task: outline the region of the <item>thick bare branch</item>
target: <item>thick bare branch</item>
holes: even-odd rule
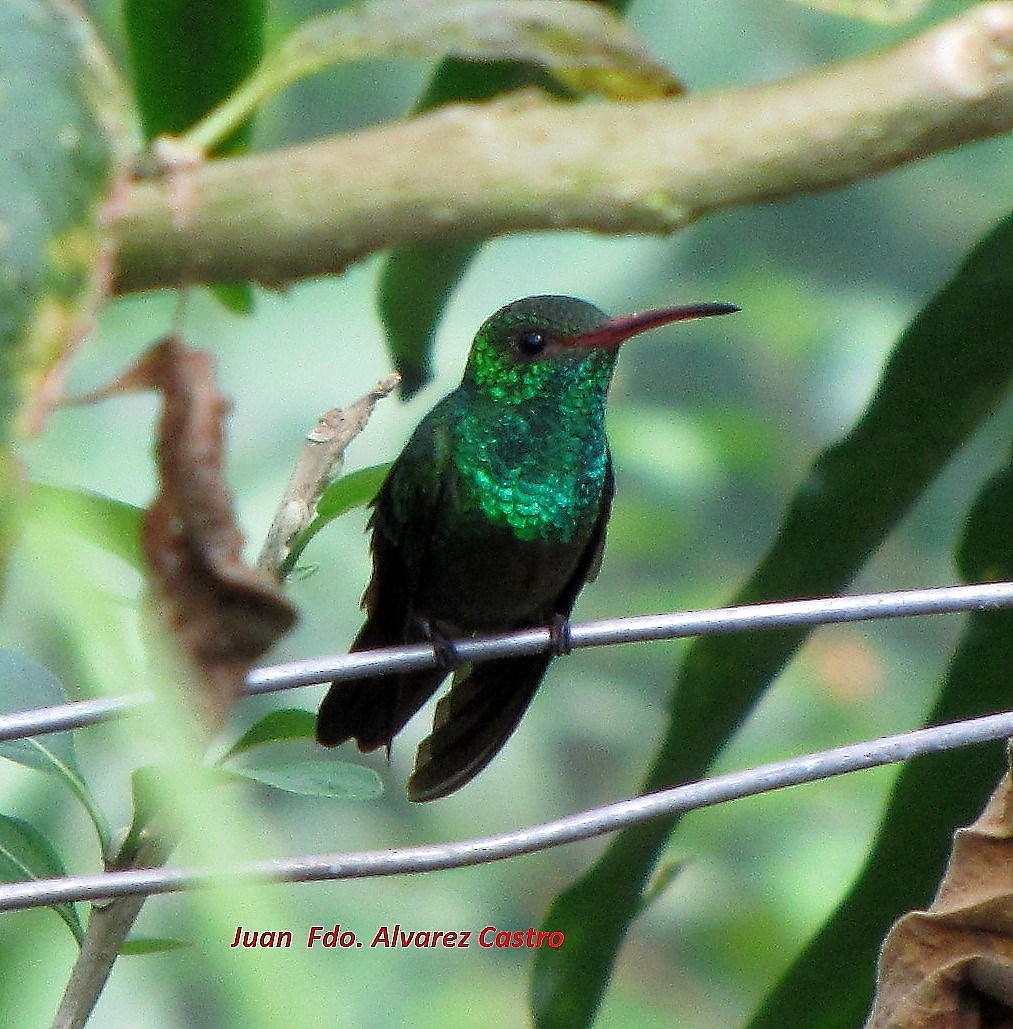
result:
[[[297,148],[208,163],[163,180],[137,182],[112,224],[119,243],[118,289],[128,291],[199,281],[253,280],[273,284],[337,271],[382,248],[455,235],[478,238],[516,231],[570,228],[615,233],[669,233],[714,210],[840,186],[957,145],[1013,129],[1013,0],[985,3],[895,49],[764,86],[665,101],[563,104],[532,94],[515,94],[490,104],[449,107],[427,115]]]

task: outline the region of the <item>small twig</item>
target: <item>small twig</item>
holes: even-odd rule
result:
[[[1000,582],[839,597],[778,602],[696,611],[624,617],[572,624],[569,638],[574,649],[743,631],[772,630],[801,625],[813,625],[1013,607],[1013,582]],[[252,669],[243,691],[248,696],[345,679],[431,668],[437,660],[432,644],[415,644],[377,650],[327,656]],[[0,715],[0,742],[91,725],[121,717],[150,702],[150,694],[138,693],[121,696],[73,702],[48,708]],[[462,660],[475,661],[543,652],[552,647],[552,629],[547,627],[452,641]]]
[[[104,905],[96,905],[92,908],[82,945],[53,1022],[53,1029],[79,1029],[85,1025],[103,990],[123,945],[147,898],[147,894],[139,893],[117,898]],[[150,870],[162,865],[171,850],[161,833],[149,832],[130,863],[130,868]]]
[[[354,438],[364,429],[378,401],[389,395],[400,382],[400,376],[394,372],[348,408],[334,408],[321,416],[313,430],[308,434],[273,520],[257,562],[257,567],[276,577],[290,551],[292,542],[312,521],[317,503],[327,484],[340,473],[345,451]]]
[[[675,815],[745,797],[922,756],[1003,739],[1013,736],[1013,713],[1007,712],[926,729],[920,729],[836,748],[715,777],[596,808],[538,825],[487,837],[419,847],[305,856],[242,863],[224,874],[189,868],[144,869],[0,885],[0,912],[61,903],[174,892],[211,885],[223,875],[264,882],[302,882],[412,874],[471,866],[523,855],[611,833],[655,817]]]

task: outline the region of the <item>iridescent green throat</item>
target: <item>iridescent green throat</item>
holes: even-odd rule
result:
[[[518,361],[491,342],[487,347],[477,338],[451,423],[454,459],[460,482],[461,529],[486,521],[509,529],[518,539],[565,543],[581,537],[597,517],[608,465],[608,451],[605,430],[605,402],[615,362],[615,350],[564,352],[542,360]]]

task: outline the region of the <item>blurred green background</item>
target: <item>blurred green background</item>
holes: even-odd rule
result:
[[[1012,146],[1009,138],[970,147],[835,193],[717,215],[669,240],[561,235],[521,235],[488,244],[458,290],[439,333],[435,382],[409,403],[386,400],[348,454],[348,469],[392,459],[419,418],[458,378],[476,325],[503,302],[532,293],[569,293],[616,313],[697,300],[730,300],[744,309],[738,316],[658,331],[624,349],[609,408],[618,491],[602,573],[577,604],[577,619],[717,605],[727,600],[766,550],[785,503],[818,450],[837,437],[863,408],[889,346],[966,252],[1008,209]],[[599,1020],[601,1026],[704,1028],[740,1025],[833,907],[860,863],[894,772],[886,769],[728,805],[688,817],[669,847],[682,871],[633,927]],[[476,836],[527,825],[632,794],[654,747],[680,643],[662,643],[580,652],[556,663],[519,732],[488,771],[460,793],[431,806],[411,806],[401,791],[427,716],[418,717],[395,745],[389,769],[380,754],[361,759],[380,771],[389,792],[375,804],[249,793],[272,827],[276,854],[403,846]],[[173,293],[126,297],[111,305],[73,365],[72,393],[109,381],[172,325],[216,355],[222,390],[232,398],[230,473],[238,510],[255,555],[305,432],[323,410],[354,400],[390,371],[373,302],[379,261],[374,258],[335,280],[306,282],[280,294],[257,290],[253,317],[230,315],[203,290],[192,290],[181,315]],[[818,630],[723,756],[720,771],[916,726],[961,622],[946,617]],[[641,1],[629,9],[631,25],[694,91],[757,83],[884,46],[911,32],[832,18],[783,0]],[[368,941],[380,925],[447,930],[537,926],[549,901],[603,846],[595,842],[474,869],[418,877],[287,887],[291,925],[297,943],[311,925],[349,927]],[[323,1007],[333,1006],[334,1026],[514,1026],[525,1022],[528,961],[525,951],[388,951],[368,949],[308,954]],[[108,625],[137,599],[140,581],[101,554],[49,539],[24,546],[14,562],[0,625],[0,643],[34,656],[68,683],[135,688],[102,633],[71,647],[63,620],[68,600],[94,590],[93,618]],[[186,951],[120,960],[92,1025],[228,1026],[236,1016],[216,980],[230,964],[206,959],[232,941],[208,937],[198,898],[172,896],[149,901],[137,930],[194,940]],[[150,444],[154,397],[132,396],[61,413],[22,453],[34,477],[145,504],[153,492]],[[1005,456],[1013,415],[1009,404],[952,465],[867,567],[856,589],[891,589],[953,582],[952,552],[969,496]],[[270,148],[399,116],[409,109],[431,70],[426,65],[376,62],[323,74],[288,90],[257,117],[253,146]],[[303,620],[272,656],[279,660],[342,651],[359,625],[358,600],[369,571],[362,511],[334,523],[305,552],[317,571],[290,586]],[[54,1010],[75,946],[48,911],[0,919],[6,1024],[43,1025]],[[93,871],[97,855],[81,848],[84,817],[47,779],[0,762],[0,807],[48,827],[75,872]],[[128,817],[129,725],[78,732],[84,770],[117,825]],[[275,705],[315,706],[322,694],[316,687],[239,704],[234,731]],[[330,5],[287,0],[272,7],[273,34]],[[117,41],[116,4],[87,4],[108,40]],[[238,978],[279,959],[267,950],[232,964]],[[923,22],[955,12],[961,4],[932,4]]]

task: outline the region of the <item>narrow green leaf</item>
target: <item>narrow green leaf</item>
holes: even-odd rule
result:
[[[164,791],[159,785],[158,778],[161,773],[157,766],[145,765],[134,769],[131,774],[132,817],[130,826],[120,845],[115,864],[119,867],[130,867],[140,843],[143,830],[149,825],[161,806]]]
[[[8,649],[0,649],[0,713],[4,714],[65,704],[68,698],[63,686],[53,673],[27,656]],[[13,740],[0,743],[0,755],[31,767],[50,771],[52,765],[57,764],[76,775],[80,774],[72,736],[69,730],[47,734],[36,739]]]
[[[689,863],[684,859],[664,861],[658,866],[648,886],[642,895],[638,913],[645,911],[653,904],[661,899],[683,872]]]
[[[908,910],[926,907],[933,897],[949,857],[954,829],[974,820],[1004,769],[1003,745],[993,743],[906,764],[898,777],[866,863],[846,898],[764,1002],[749,1029],[776,1029],[788,1025],[802,1029],[848,1029],[861,1024],[872,1003],[877,958],[884,936],[895,919]],[[1008,707],[1013,653],[1013,611],[971,614],[926,724],[941,724],[987,714]],[[957,557],[961,576],[968,582],[1013,579],[1013,460],[984,487],[970,514]]]
[[[254,71],[263,56],[267,0],[215,0],[214,4],[192,0],[124,0],[123,15],[137,99],[146,136],[150,139],[163,134],[179,134],[200,119]],[[215,148],[214,153],[231,153],[246,147],[251,127],[247,120]]]
[[[306,546],[315,535],[330,522],[351,510],[370,502],[379,490],[390,468],[390,462],[358,470],[342,477],[329,485],[318,500],[316,515],[303,532],[294,540],[290,551],[279,571],[282,580],[290,575]]]
[[[371,501],[375,496],[389,471],[391,463],[389,462],[357,470],[342,477],[329,485],[324,491],[317,505],[318,517],[329,521]]]
[[[302,739],[313,739],[315,735],[316,714],[304,709],[287,708],[272,711],[250,726],[222,757],[222,761],[230,759],[254,747],[283,740]]]
[[[395,368],[401,376],[399,392],[403,399],[410,399],[431,380],[431,355],[440,318],[454,290],[479,248],[477,244],[467,241],[432,241],[394,251],[387,256],[378,285],[379,314],[386,330],[388,348]]]
[[[374,0],[308,19],[275,49],[267,54],[260,67],[238,91],[185,137],[189,143],[206,148],[231,131],[265,99],[303,77],[339,63],[379,57],[438,59],[451,55],[478,60],[513,60],[539,65],[570,89],[598,93],[614,99],[644,99],[681,93],[681,83],[662,65],[654,59],[619,18],[602,5],[569,0],[469,0],[448,5],[444,0]]]
[[[147,955],[191,947],[193,945],[188,941],[164,937],[154,937],[132,936],[121,945],[119,953],[124,956],[137,955]]]
[[[26,821],[5,815],[0,815],[0,882],[17,882],[65,876],[67,872],[52,843],[32,825]],[[64,922],[78,943],[82,943],[84,932],[76,907],[71,904],[56,904],[49,906]]]
[[[250,283],[237,283],[235,284],[215,284],[210,287],[212,293],[221,305],[234,314],[245,316],[251,315],[255,308],[254,292]]]
[[[93,492],[37,483],[31,486],[26,514],[29,519],[44,521],[63,531],[73,532],[142,572],[145,567],[140,538],[143,509],[127,503]]]
[[[771,550],[733,603],[833,594],[845,588],[866,560],[964,442],[1004,402],[1013,372],[1013,304],[1013,215],[974,248],[955,277],[915,318],[896,346],[872,402],[850,433],[820,456],[791,503]],[[543,924],[566,933],[567,947],[535,954],[531,999],[539,1027],[584,1026],[591,1020],[606,987],[618,947],[638,909],[639,900],[677,819],[659,819],[617,835],[597,864],[555,899]],[[703,638],[694,643],[678,673],[672,697],[670,722],[642,792],[701,778],[722,746],[807,636],[807,629]]]
[[[601,6],[568,0],[498,0],[494,4],[485,0],[448,4],[443,0],[375,0],[309,19],[263,62],[265,70],[289,81],[339,62],[382,56],[436,58],[449,54],[481,60],[511,60],[540,65],[569,87],[624,100],[655,98],[681,92],[682,86],[666,68],[656,61],[623,22]]]
[[[107,821],[81,774],[78,764],[72,736],[68,730],[24,739],[0,742],[0,756],[54,776],[70,789],[86,810],[96,829],[103,855],[108,857],[111,846],[111,832]],[[59,680],[48,670],[24,655],[10,650],[0,649],[0,714],[64,704],[68,698]]]
[[[382,795],[383,787],[379,776],[371,769],[345,762],[321,759],[281,761],[251,767],[235,767],[235,774],[274,788],[301,795],[350,799],[373,799]]]

